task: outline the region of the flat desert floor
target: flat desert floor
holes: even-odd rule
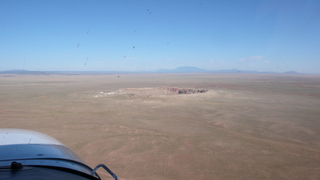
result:
[[[45,133],[59,140],[75,152],[92,167],[101,163],[105,164],[123,180],[131,179],[135,180],[152,179],[158,180],[185,179],[209,180],[250,179],[320,179],[320,76],[311,75],[209,74],[115,74],[107,75],[0,75],[0,127],[29,129]],[[158,87],[189,89],[205,89],[210,91],[194,94],[171,94]],[[97,170],[103,179],[111,179],[104,170]]]

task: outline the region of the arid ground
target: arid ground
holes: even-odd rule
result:
[[[0,75],[0,128],[21,128],[43,132],[56,138],[78,154],[91,167],[101,163],[105,164],[118,175],[119,179],[147,180],[192,179],[220,180],[239,179],[289,179],[320,179],[320,76],[312,75],[206,74],[114,74],[110,75]],[[186,94],[175,94],[165,90],[172,88],[200,90],[210,90],[204,93]],[[97,170],[104,180],[110,178],[104,170]]]

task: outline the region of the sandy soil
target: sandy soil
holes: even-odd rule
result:
[[[118,74],[85,76],[79,75],[48,75],[34,76],[28,75],[0,76],[0,128],[19,128],[35,130],[51,135],[72,149],[92,167],[102,162],[118,175],[119,179],[209,179],[320,179],[320,77],[308,75],[256,75],[222,74],[123,74],[118,79]],[[207,93],[168,95],[164,93],[154,96],[147,89],[154,89],[158,87],[168,87],[190,89],[208,89]],[[110,178],[102,169],[97,172],[105,179]],[[122,91],[129,88],[130,93],[113,93]]]

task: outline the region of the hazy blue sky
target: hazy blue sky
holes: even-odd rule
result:
[[[223,0],[218,1],[210,0],[110,0],[101,1],[79,0],[52,0],[24,1],[0,0],[0,71],[14,69],[41,70],[104,71],[116,70],[145,71],[161,69],[171,69],[181,66],[194,66],[210,70],[233,69],[282,72],[292,70],[305,73],[320,73],[320,0]]]

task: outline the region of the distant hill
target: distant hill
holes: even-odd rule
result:
[[[19,69],[15,69],[13,70],[7,70],[4,72],[25,72],[29,70]]]
[[[262,72],[258,71],[246,70],[230,69],[225,69],[227,70],[218,70],[212,71],[210,72],[221,73],[236,73],[251,74],[274,74],[276,73],[271,71],[267,72]]]
[[[0,74],[25,74],[40,75],[46,75],[50,73],[39,71],[30,71],[22,69],[15,69],[17,70],[12,70],[0,71]]]
[[[237,73],[254,74],[272,74],[276,72],[261,72],[257,71],[243,70],[234,69],[218,70],[207,70],[195,67],[186,66],[182,66],[175,69],[160,69],[156,72],[165,73]]]
[[[175,69],[170,70],[168,69],[161,69],[157,70],[157,72],[166,73],[197,73],[206,72],[210,72],[210,71],[203,69],[195,67],[186,66],[183,66],[179,67]]]
[[[282,73],[278,73],[270,71],[269,72],[265,72],[246,70],[231,69],[221,70],[208,70],[195,67],[187,66],[180,66],[180,67],[173,69],[160,69],[156,71],[139,72],[121,71],[30,71],[22,69],[8,70],[4,71],[0,71],[0,74],[5,74],[36,75],[48,75],[52,74],[69,75],[106,75],[124,73],[177,73],[232,73],[253,74],[300,74],[300,73],[293,71],[289,71]]]
[[[207,72],[207,70],[195,67],[183,66],[181,67],[177,67],[179,68],[174,69],[174,71],[179,72]]]
[[[283,73],[287,74],[300,74],[298,72],[292,71],[288,71]]]

